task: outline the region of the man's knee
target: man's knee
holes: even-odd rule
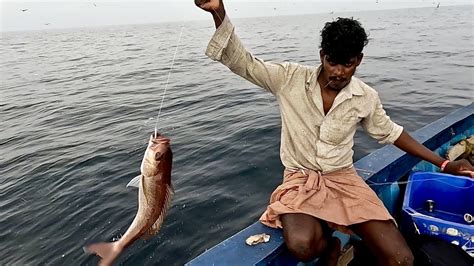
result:
[[[326,240],[322,236],[320,239],[316,239],[312,236],[302,235],[293,235],[295,236],[287,237],[285,240],[286,245],[289,250],[297,259],[301,261],[306,262],[310,261],[318,257],[322,254],[325,249],[327,244]]]
[[[387,265],[393,265],[412,266],[414,263],[414,257],[411,251],[408,247],[404,248],[396,251],[384,258],[381,259],[385,262],[382,264]]]
[[[299,213],[295,214],[286,214],[281,217],[282,221],[283,233],[286,245],[289,250],[295,257],[301,261],[310,261],[321,255],[327,245],[326,239],[324,237],[324,231],[320,220],[311,216],[304,214]]]

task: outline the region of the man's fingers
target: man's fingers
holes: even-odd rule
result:
[[[195,5],[204,10],[209,11],[210,8],[208,7],[211,5],[210,0],[195,0]]]
[[[461,170],[463,171],[459,171],[459,173],[465,176],[470,176],[468,177],[474,178],[474,171],[468,170]]]
[[[195,0],[195,5],[204,10],[208,11],[212,11],[218,8],[219,6],[219,2],[208,0]]]
[[[194,1],[196,5],[200,7],[207,2],[209,2],[209,0],[196,0]]]

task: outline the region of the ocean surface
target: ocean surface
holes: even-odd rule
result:
[[[277,104],[272,95],[244,80],[204,55],[205,48],[214,31],[213,21],[208,21],[6,33],[1,35],[0,138],[0,265],[95,265],[99,259],[83,252],[82,247],[93,242],[117,240],[128,228],[137,211],[137,190],[124,188],[128,181],[137,175],[147,140],[154,128],[168,76],[169,82],[158,124],[159,131],[171,138],[174,157],[172,177],[175,193],[169,213],[159,234],[148,241],[139,240],[124,252],[116,262],[125,265],[181,265],[255,221],[264,210],[272,191],[281,181],[282,166],[279,157],[280,118]],[[433,8],[244,19],[233,19],[237,32],[250,51],[268,61],[291,61],[309,65],[319,64],[319,33],[325,22],[339,16],[352,16],[360,20],[370,34],[370,41],[357,75],[377,90],[388,113],[393,120],[412,132],[458,108],[473,102],[474,68],[473,6],[444,7]],[[361,131],[356,134],[355,160],[382,146]],[[179,45],[171,75],[170,68],[179,39]]]

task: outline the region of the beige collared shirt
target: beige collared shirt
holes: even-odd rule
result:
[[[328,113],[324,114],[321,90],[317,79],[321,67],[305,66],[294,63],[277,63],[267,62],[255,57],[247,51],[237,36],[234,32],[234,27],[226,15],[210,42],[206,51],[207,56],[226,65],[231,71],[241,76],[254,84],[267,90],[275,96],[279,104],[282,123],[280,155],[283,165],[288,169],[311,169],[325,173],[353,166],[353,138],[359,122],[367,133],[381,143],[392,143],[396,141],[404,129],[390,120],[385,111],[375,90],[354,76],[348,85],[340,91]]]

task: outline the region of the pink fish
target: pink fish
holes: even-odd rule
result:
[[[157,136],[151,135],[150,139],[141,164],[141,174],[130,181],[126,187],[132,186],[140,188],[138,198],[139,204],[137,213],[132,223],[120,240],[113,242],[91,244],[83,249],[88,253],[96,254],[102,258],[99,265],[111,265],[114,260],[118,257],[125,248],[141,237],[148,238],[156,234],[159,230],[171,202],[171,198],[173,194],[173,189],[171,183],[172,157],[172,152],[170,146],[170,140],[163,136],[158,134]]]

